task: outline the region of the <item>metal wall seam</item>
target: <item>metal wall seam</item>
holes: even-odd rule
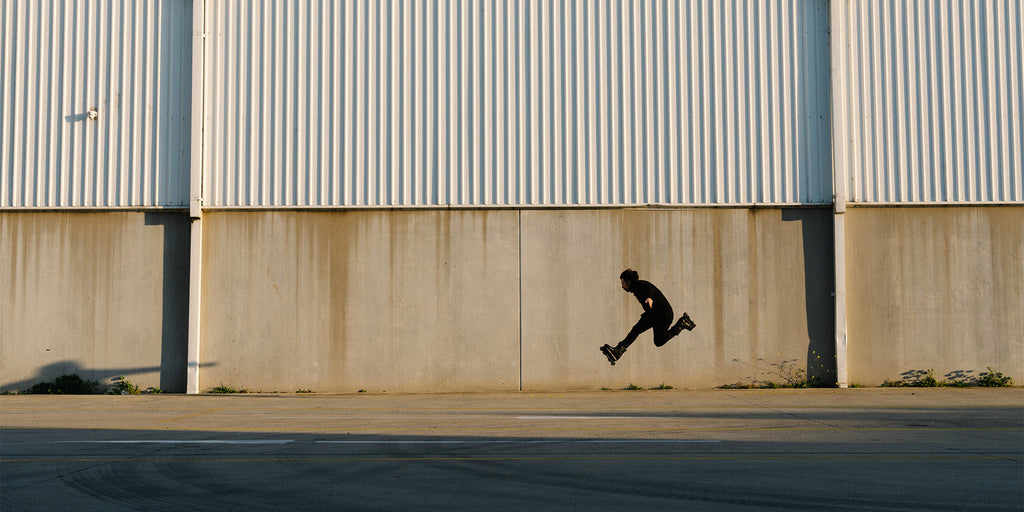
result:
[[[828,98],[816,92],[827,88],[827,21],[825,0],[776,4],[702,1],[681,4],[656,0],[626,3],[612,1],[442,0],[423,2],[354,0],[341,6],[325,0],[304,0],[285,4],[232,1],[208,3],[211,37],[207,92],[212,101],[206,133],[213,150],[206,151],[210,207],[472,206],[649,204],[831,203],[831,180],[828,149]]]
[[[851,116],[849,145],[851,200],[860,203],[918,204],[923,203],[1015,203],[1024,201],[1021,184],[1022,112],[1020,74],[1024,45],[1020,34],[1022,14],[1019,0],[920,2],[879,2],[855,0],[848,2],[850,50],[848,92],[855,117]]]

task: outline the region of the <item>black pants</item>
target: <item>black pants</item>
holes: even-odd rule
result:
[[[641,334],[649,329],[653,329],[654,339],[654,343],[658,348],[668,342],[673,336],[669,331],[673,318],[673,312],[670,306],[667,308],[647,311],[643,313],[638,321],[618,346],[623,349],[631,345],[636,339]]]

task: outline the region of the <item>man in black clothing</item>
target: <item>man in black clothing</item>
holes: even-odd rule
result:
[[[623,340],[613,347],[606,344],[600,348],[613,366],[639,335],[649,329],[653,329],[654,342],[657,347],[661,347],[684,329],[692,330],[696,325],[685,312],[671,328],[669,327],[674,316],[671,305],[657,287],[648,281],[640,280],[637,271],[627,269],[620,274],[620,282],[623,290],[633,294],[641,305],[644,311],[639,320]]]

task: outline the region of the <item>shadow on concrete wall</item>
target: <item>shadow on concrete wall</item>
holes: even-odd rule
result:
[[[158,371],[162,368],[157,366],[147,367],[116,368],[102,369],[89,369],[82,367],[78,361],[67,360],[49,364],[40,368],[35,376],[25,380],[0,384],[0,391],[9,392],[25,392],[37,384],[45,382],[51,382],[64,375],[77,374],[85,380],[94,380],[99,382],[102,387],[109,387],[113,377]]]
[[[188,215],[178,212],[146,212],[144,223],[148,226],[161,226],[163,230],[163,246],[162,291],[160,387],[163,391],[175,392],[185,392],[186,382],[188,338],[190,241],[191,233]]]
[[[797,222],[801,224],[803,248],[805,295],[805,305],[807,317],[808,342],[807,355],[807,378],[812,379],[816,378],[823,383],[837,383],[834,336],[835,316],[834,281],[834,235],[831,209],[821,208],[791,208],[782,210],[782,220],[788,222]]]
[[[800,187],[808,196],[801,201],[830,201],[832,188],[831,162],[832,156],[828,130],[822,131],[820,127],[830,125],[830,102],[827,87],[821,87],[819,77],[829,77],[828,50],[829,46],[828,9],[819,5],[814,8],[797,9],[792,20],[797,33],[801,34],[800,41],[792,46],[794,66],[800,70],[799,77],[793,83],[795,89],[793,111],[784,122],[793,124],[797,132],[796,140],[807,141],[794,150]],[[801,222],[803,246],[805,297],[808,330],[807,377],[812,380],[816,377],[824,384],[837,383],[834,335],[835,318],[834,277],[834,231],[831,205],[821,208],[791,208],[782,210],[782,221]]]
[[[114,378],[158,371],[162,372],[160,390],[164,392],[184,392],[184,388],[179,390],[166,388],[163,384],[163,375],[168,372],[164,366],[106,368],[87,368],[82,366],[80,362],[72,360],[66,360],[49,364],[40,368],[35,376],[17,382],[0,383],[0,392],[25,392],[37,384],[47,382],[53,382],[56,378],[66,375],[77,374],[85,380],[91,380],[99,382],[102,391],[112,386]],[[217,363],[203,363],[203,367],[210,367],[217,366]],[[180,379],[183,383],[186,377],[182,375]]]

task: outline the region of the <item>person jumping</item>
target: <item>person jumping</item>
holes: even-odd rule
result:
[[[670,304],[659,289],[648,281],[640,280],[637,272],[631,269],[626,269],[620,275],[620,282],[623,290],[633,294],[641,305],[644,311],[640,318],[623,340],[614,347],[606,344],[599,348],[613,366],[639,335],[649,329],[653,329],[655,347],[660,347],[676,336],[684,329],[692,331],[695,325],[686,312],[670,327],[674,314]]]

